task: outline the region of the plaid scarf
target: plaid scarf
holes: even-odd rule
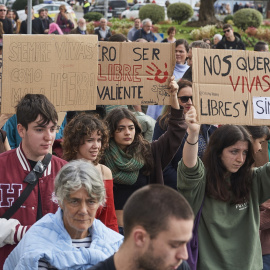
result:
[[[111,139],[109,144],[109,148],[105,151],[105,165],[109,167],[111,169],[114,180],[114,182],[118,184],[133,185],[137,180],[139,174],[139,170],[144,166],[144,162],[142,159],[138,159],[134,158],[131,154],[127,154],[120,149],[117,145],[114,140],[115,139]]]

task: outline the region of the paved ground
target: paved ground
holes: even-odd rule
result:
[[[74,11],[76,15],[77,20],[80,20],[78,19],[83,18],[83,14],[84,16],[82,8],[83,7],[75,5],[73,8]]]

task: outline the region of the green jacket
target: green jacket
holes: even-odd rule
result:
[[[206,196],[198,229],[199,249],[198,270],[261,270],[263,266],[262,263],[262,255],[259,234],[259,225],[260,221],[259,214],[259,205],[270,198],[270,163],[266,163],[263,167],[253,169],[252,187],[249,201],[243,204],[231,205],[228,203],[216,200]],[[194,168],[187,168],[181,159],[180,163],[179,161],[177,183],[179,192],[187,199],[196,215],[200,207],[205,194],[206,181],[205,174],[205,168],[199,157],[197,163]]]

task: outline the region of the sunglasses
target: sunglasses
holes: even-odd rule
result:
[[[223,31],[225,35],[226,32],[230,32],[231,30],[232,29],[228,29]]]
[[[6,12],[8,10],[2,9],[0,9],[0,12],[5,11]]]
[[[177,98],[180,99],[182,103],[187,103],[189,99],[192,101],[192,96],[182,96]]]

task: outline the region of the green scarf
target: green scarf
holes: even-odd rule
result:
[[[105,165],[109,167],[111,169],[114,180],[114,182],[118,184],[133,185],[137,180],[139,174],[139,170],[144,166],[144,162],[142,159],[138,159],[134,158],[131,154],[127,154],[120,149],[117,145],[114,140],[115,139],[111,139],[109,144],[109,148],[105,151]]]

